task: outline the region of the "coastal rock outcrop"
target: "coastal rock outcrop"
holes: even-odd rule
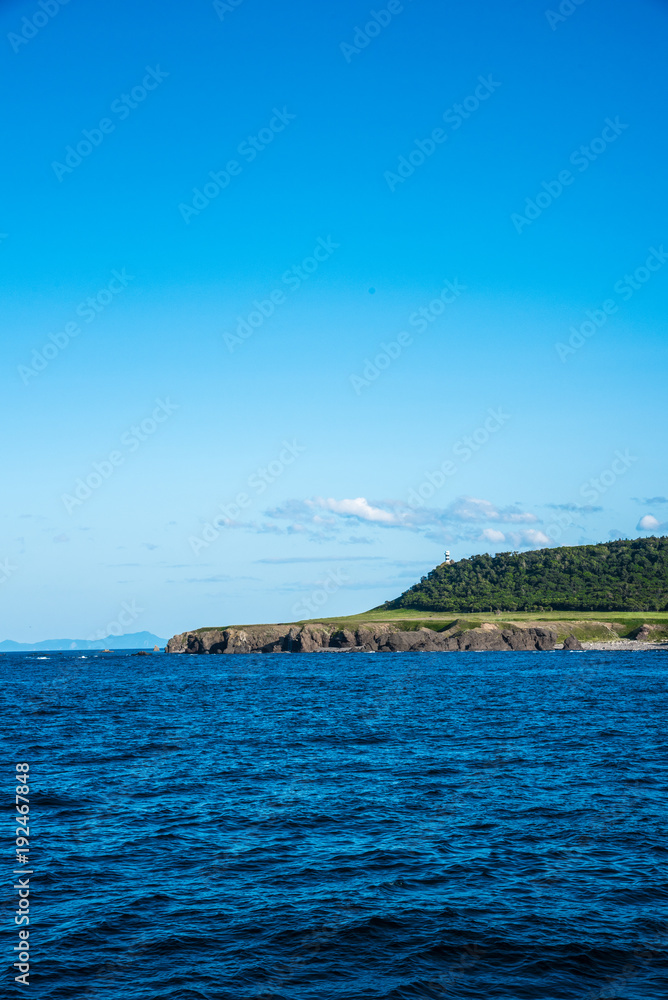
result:
[[[314,652],[326,650],[342,650],[369,652],[528,651],[554,649],[557,639],[557,632],[551,628],[517,626],[500,628],[490,623],[471,628],[457,621],[441,632],[424,627],[413,630],[399,628],[395,623],[368,623],[355,628],[342,628],[336,623],[310,623],[302,625],[249,626],[220,629],[202,629],[174,636],[167,644],[167,653],[218,654],[298,652]]]
[[[627,638],[640,642],[666,642],[668,639],[668,627],[665,625],[646,623],[630,632]]]
[[[564,638],[563,649],[569,651],[582,651],[584,648],[582,644],[575,635],[571,635]]]

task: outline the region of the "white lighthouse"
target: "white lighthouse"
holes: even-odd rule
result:
[[[446,550],[445,553],[445,564],[450,564],[454,561],[451,559],[451,555],[450,550]]]

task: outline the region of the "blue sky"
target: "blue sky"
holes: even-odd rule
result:
[[[174,5],[43,1],[0,5],[1,64],[5,93],[0,224],[5,362],[3,369],[2,638],[88,637],[115,623],[126,605],[125,631],[148,629],[165,636],[191,627],[352,613],[395,597],[451,551],[455,556],[664,532],[668,514],[664,451],[668,264],[665,51],[668,4],[654,0],[570,3],[409,0],[371,7],[357,2],[272,4],[264,0]]]

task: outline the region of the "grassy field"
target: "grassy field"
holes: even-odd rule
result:
[[[370,611],[344,619],[350,621],[392,621],[431,620],[435,622],[451,622],[455,620],[465,621],[472,620],[486,622],[512,621],[521,622],[530,621],[535,622],[568,621],[634,622],[639,625],[643,623],[668,625],[668,612],[617,611],[611,612],[558,611],[548,612],[530,612],[474,613],[430,612],[408,609],[400,609],[392,611]]]
[[[283,625],[298,625],[323,623],[353,630],[360,625],[379,623],[393,624],[397,629],[412,631],[424,626],[440,632],[456,621],[460,627],[474,628],[486,623],[492,623],[501,628],[515,624],[519,626],[554,625],[560,640],[571,634],[584,641],[611,640],[622,639],[644,624],[662,626],[662,634],[657,636],[657,640],[668,641],[668,612],[564,612],[516,613],[504,612],[500,614],[489,613],[456,614],[400,609],[392,611],[379,611],[373,610],[350,616],[331,616],[323,615],[318,618],[290,623],[271,623]],[[238,628],[269,627],[257,625],[221,626]],[[199,632],[210,631],[209,627],[193,630]]]
[[[398,609],[393,611],[370,611],[357,615],[332,619],[325,618],[313,619],[310,623],[321,621],[336,623],[339,627],[352,629],[361,625],[375,623],[392,623],[397,629],[411,631],[424,626],[440,632],[456,621],[460,627],[476,628],[485,623],[491,623],[503,628],[514,624],[520,626],[553,625],[561,642],[567,635],[574,635],[582,641],[613,641],[624,638],[644,624],[663,626],[661,634],[655,637],[660,641],[668,641],[668,612],[653,612],[645,614],[638,612],[569,612],[460,614],[417,611],[417,610]]]

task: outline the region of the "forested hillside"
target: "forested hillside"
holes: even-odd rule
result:
[[[668,611],[668,537],[651,537],[590,545],[541,549],[524,553],[500,553],[495,556],[477,555],[448,565],[441,564],[397,599],[382,606],[385,611],[403,608],[455,612],[568,610],[591,611]]]

